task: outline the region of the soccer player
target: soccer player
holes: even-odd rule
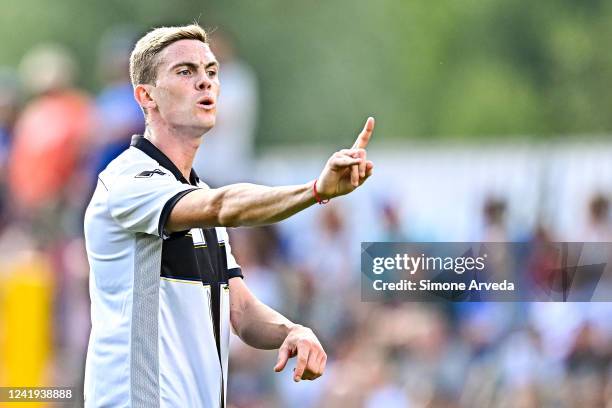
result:
[[[233,256],[225,227],[264,225],[282,220],[310,206],[353,191],[372,174],[373,163],[366,160],[366,148],[375,123],[370,117],[353,147],[333,153],[317,179],[302,185],[271,187],[249,184],[238,184],[212,189],[200,181],[191,166],[204,134],[213,127],[220,86],[218,75],[220,67],[209,47],[205,31],[198,25],[154,29],[138,41],[131,55],[130,70],[135,98],[143,110],[147,126],[144,136],[135,136],[130,147],[100,173],[96,189],[85,215],[85,239],[91,271],[90,286],[92,327],[87,358],[85,381],[85,406],[90,407],[225,407],[230,326],[245,343],[260,349],[279,349],[276,371],[282,371],[290,357],[297,357],[293,380],[314,380],[324,372],[326,355],[312,330],[292,322],[256,299],[246,286],[241,270]]]

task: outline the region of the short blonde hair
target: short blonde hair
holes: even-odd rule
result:
[[[150,31],[137,42],[130,56],[130,76],[132,84],[134,87],[140,84],[155,84],[159,62],[157,57],[162,50],[171,44],[180,40],[187,39],[197,40],[208,44],[208,36],[205,30],[197,24],[192,24],[184,26],[159,27]]]

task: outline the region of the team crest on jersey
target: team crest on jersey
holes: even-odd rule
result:
[[[156,170],[148,171],[144,171],[136,175],[135,178],[149,178],[153,176],[155,174],[161,175],[165,175],[166,173],[158,169],[154,169]]]

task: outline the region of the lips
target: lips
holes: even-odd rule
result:
[[[215,99],[210,96],[206,96],[198,100],[197,105],[199,107],[203,109],[210,110],[216,107]]]

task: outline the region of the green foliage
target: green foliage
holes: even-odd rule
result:
[[[40,41],[63,41],[77,53],[82,64],[82,85],[94,91],[99,85],[96,75],[96,46],[101,32],[118,23],[133,23],[143,28],[164,23],[183,23],[197,20],[206,27],[222,26],[235,34],[242,57],[254,67],[260,79],[261,114],[258,137],[262,145],[322,143],[332,145],[348,144],[367,116],[373,114],[378,119],[376,138],[428,138],[543,137],[553,135],[609,132],[612,128],[612,54],[605,46],[612,38],[612,3],[603,1],[561,0],[534,2],[523,0],[457,0],[419,1],[381,0],[374,2],[341,0],[333,1],[288,2],[269,0],[253,2],[209,1],[129,1],[83,2],[75,0],[4,0],[0,21],[0,34],[5,40],[0,51],[1,64],[16,65],[25,50]]]

